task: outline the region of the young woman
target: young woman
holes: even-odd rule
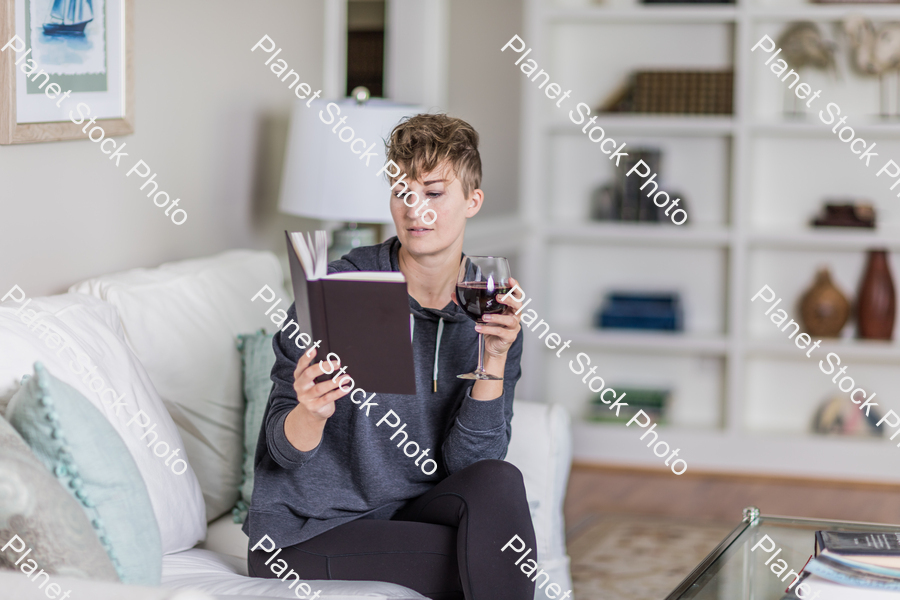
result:
[[[398,235],[379,245],[355,249],[329,266],[329,272],[356,270],[403,272],[408,287],[417,394],[374,396],[380,416],[392,409],[406,424],[400,428],[378,427],[363,403],[353,404],[332,378],[316,384],[314,379],[328,370],[314,348],[302,350],[286,336],[276,335],[273,344],[277,360],[272,372],[273,384],[255,456],[255,489],[245,529],[252,547],[267,534],[282,551],[278,556],[303,579],[378,580],[401,584],[435,600],[532,600],[535,585],[515,564],[515,557],[500,547],[516,535],[534,549],[535,539],[521,473],[504,459],[510,438],[514,390],[521,373],[522,334],[516,311],[522,305],[509,296],[503,314],[485,316],[486,325],[475,325],[456,303],[454,294],[467,220],[478,213],[484,200],[477,132],[465,122],[445,115],[420,114],[393,129],[387,155],[407,173],[406,181],[392,180],[391,211]],[[468,381],[455,377],[476,368],[478,331],[485,333],[485,370],[504,379]],[[278,577],[265,562],[271,556],[260,548],[247,558],[251,576]],[[414,440],[438,468],[424,468],[400,449],[407,439]],[[438,215],[427,225],[405,194],[411,190]],[[292,305],[287,318],[297,317]]]

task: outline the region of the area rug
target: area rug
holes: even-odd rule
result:
[[[590,522],[580,528],[568,544],[574,586],[573,593],[574,600],[663,600],[727,535],[737,524],[708,523],[653,517],[648,518],[629,515],[596,515]]]

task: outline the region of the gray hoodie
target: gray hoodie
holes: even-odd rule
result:
[[[302,351],[287,335],[275,334],[272,344],[277,358],[271,374],[273,384],[257,445],[254,489],[250,511],[242,529],[254,544],[266,534],[281,548],[297,544],[344,523],[360,518],[388,519],[408,501],[423,494],[442,479],[480,460],[505,458],[510,437],[514,388],[521,374],[522,331],[508,352],[501,397],[483,402],[471,398],[472,381],[459,379],[455,376],[472,371],[477,366],[477,333],[472,322],[453,301],[442,309],[424,308],[410,296],[409,300],[417,394],[413,395],[376,394],[367,407],[352,402],[349,394],[337,400],[335,413],[326,422],[322,440],[315,449],[303,453],[292,446],[284,433],[284,419],[297,404],[292,375]],[[395,236],[380,245],[358,248],[328,266],[328,273],[347,271],[399,271],[398,254],[400,243]],[[409,441],[415,441],[421,451],[409,458],[403,451]],[[391,409],[400,417],[400,425],[392,428],[394,418],[376,425]],[[433,459],[438,469],[430,475],[433,465],[423,468],[426,459]],[[295,306],[289,307],[288,320],[296,318]],[[353,365],[347,365],[347,374],[353,375]],[[424,459],[419,456],[428,448],[429,452]]]

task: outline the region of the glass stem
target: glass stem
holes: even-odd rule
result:
[[[484,335],[481,333],[479,333],[478,354],[478,367],[476,372],[480,373],[484,372],[483,362],[484,350]]]

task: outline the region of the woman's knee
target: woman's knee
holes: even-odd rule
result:
[[[479,487],[486,486],[509,490],[520,488],[524,491],[524,480],[521,471],[511,463],[501,460],[487,459],[476,462],[464,469],[468,477],[478,480]]]

